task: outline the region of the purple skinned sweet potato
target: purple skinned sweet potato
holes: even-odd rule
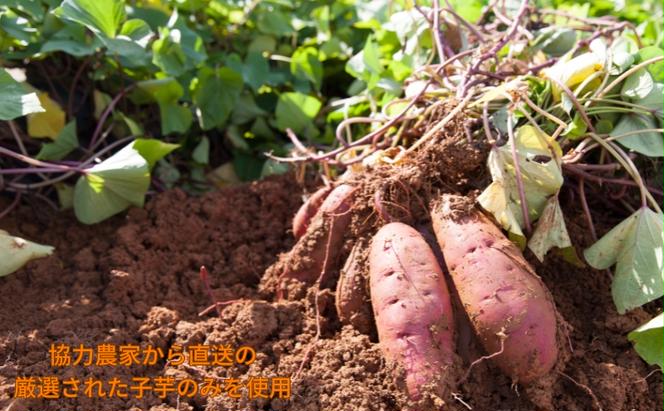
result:
[[[402,223],[394,222],[383,226],[373,238],[369,256],[371,300],[381,348],[386,359],[396,364],[398,368],[403,370],[407,391],[412,400],[419,401],[426,386],[443,395],[449,383],[449,371],[454,363],[454,321],[450,297],[441,269],[431,249],[424,239],[414,228]]]
[[[527,384],[547,374],[556,363],[558,354],[556,309],[551,294],[515,245],[507,239],[496,225],[463,197],[445,194],[439,203],[435,204],[431,213],[433,228],[455,288],[474,328],[487,354],[498,354],[491,358],[493,362],[516,382]]]

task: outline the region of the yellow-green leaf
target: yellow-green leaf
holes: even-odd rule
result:
[[[562,171],[557,161],[553,158],[554,154],[559,158],[561,150],[557,142],[547,135],[530,126],[526,125],[518,129],[515,134],[516,157],[519,165],[530,220],[535,221],[540,215],[549,197],[557,193],[563,182]],[[517,236],[523,237],[522,228],[524,224],[524,219],[516,177],[515,166],[510,143],[500,147],[496,147],[490,151],[488,163],[493,182],[480,196],[478,200],[487,211],[491,212],[504,229]]]
[[[570,88],[581,83],[591,75],[604,69],[604,61],[597,53],[587,52],[567,61],[562,60],[549,69],[544,71],[544,76],[555,79],[559,82]],[[552,87],[553,94],[556,101],[560,101],[561,89],[554,81]]]
[[[48,93],[40,92],[38,95],[41,105],[45,111],[36,113],[28,114],[27,119],[28,133],[31,137],[40,138],[50,138],[55,140],[65,126],[65,114],[61,107],[53,100],[49,97]]]

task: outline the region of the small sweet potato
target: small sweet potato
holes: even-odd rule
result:
[[[298,241],[290,252],[279,262],[278,277],[280,284],[291,279],[295,279],[307,284],[312,284],[322,275],[323,282],[326,274],[321,271],[329,272],[336,264],[347,227],[351,220],[351,210],[355,188],[345,183],[336,187],[325,199],[306,232]],[[323,266],[327,263],[327,267]]]
[[[311,221],[317,213],[326,198],[332,190],[332,186],[324,186],[312,194],[302,205],[298,210],[293,219],[292,225],[293,227],[293,233],[296,239],[298,239],[304,235]]]
[[[353,248],[339,274],[336,292],[336,308],[339,319],[342,324],[350,324],[357,330],[363,334],[370,335],[373,328],[373,317],[371,311],[371,306],[368,296],[367,287],[365,281],[368,274],[367,260],[366,255],[362,255],[366,249],[366,245],[359,241]]]
[[[373,238],[369,258],[371,299],[381,348],[386,359],[404,370],[406,386],[411,400],[420,400],[426,385],[440,396],[445,396],[448,385],[453,376],[448,375],[455,361],[454,346],[454,321],[450,297],[441,269],[431,249],[421,235],[413,228],[402,223],[395,222],[383,226]]]
[[[433,228],[458,295],[487,354],[501,353],[492,358],[496,365],[516,382],[529,383],[548,373],[556,362],[558,354],[556,310],[552,297],[544,284],[525,260],[517,247],[503,235],[500,229],[463,197],[445,194],[439,203],[435,204],[431,213]]]

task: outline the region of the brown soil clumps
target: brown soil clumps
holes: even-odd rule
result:
[[[56,247],[55,255],[32,263],[0,281],[0,410],[130,410],[134,411],[197,410],[398,411],[408,405],[392,376],[394,371],[383,360],[375,337],[362,334],[338,320],[334,297],[335,283],[322,290],[304,287],[289,301],[277,301],[274,290],[257,290],[264,271],[293,246],[290,221],[301,202],[300,189],[290,177],[279,177],[194,198],[176,190],[158,195],[142,210],[136,209],[91,228],[77,224],[71,215],[50,215],[43,210],[25,207],[0,222],[0,229]],[[662,408],[662,373],[643,379],[650,371],[624,336],[650,316],[640,309],[619,317],[611,300],[609,275],[586,268],[577,268],[551,256],[544,265],[528,258],[551,291],[559,311],[571,327],[567,346],[571,359],[542,391],[530,393],[516,387],[487,361],[477,365],[444,406],[449,410],[492,410],[517,411],[548,410],[587,411],[596,409],[649,411]],[[346,232],[336,273],[358,239],[367,240],[383,222],[373,208],[375,190],[382,189],[385,209],[395,219],[426,230],[428,201],[440,192],[459,192],[473,197],[487,182],[485,145],[450,139],[424,149],[395,172],[379,167],[362,176],[351,177],[347,182],[359,186],[350,229]],[[109,399],[33,400],[13,399],[16,376],[49,376],[70,377],[120,378],[169,376],[202,381],[207,378],[293,377],[291,400],[232,400],[226,396],[161,399],[149,393],[142,399]],[[151,345],[166,351],[175,344],[252,346],[258,354],[253,364],[228,367],[174,366],[163,360],[152,366],[51,368],[47,351],[52,343],[93,346],[101,343]],[[225,305],[221,317],[213,311],[201,317],[197,314],[211,303],[198,276],[199,265],[207,265],[215,299],[237,302]],[[459,327],[457,350],[466,365],[482,355],[472,334]],[[586,229],[578,210],[569,210],[571,235],[583,233]]]

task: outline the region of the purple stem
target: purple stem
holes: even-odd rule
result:
[[[111,113],[120,100],[130,91],[136,86],[132,84],[128,87],[121,90],[113,99],[105,109],[101,116],[99,120],[92,136],[89,146],[92,151],[96,148],[97,142],[102,133],[103,127],[108,117]]]

